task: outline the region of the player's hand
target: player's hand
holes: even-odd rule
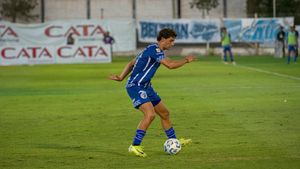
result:
[[[111,75],[110,74],[109,79],[117,81],[122,81],[123,80],[120,76],[116,75]]]
[[[196,57],[193,55],[189,55],[184,58],[187,60],[188,64],[189,63],[196,60]]]

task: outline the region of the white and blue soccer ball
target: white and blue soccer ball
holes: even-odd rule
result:
[[[165,153],[169,154],[170,155],[174,155],[180,152],[181,148],[181,145],[178,139],[171,138],[171,139],[166,140],[164,144],[164,149]]]

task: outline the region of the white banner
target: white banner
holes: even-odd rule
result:
[[[133,20],[69,20],[67,21],[56,21],[39,24],[32,24],[28,25],[20,24],[16,24],[8,22],[0,22],[0,55],[1,53],[0,65],[29,64],[37,64],[68,63],[85,63],[90,62],[92,63],[111,62],[111,46],[103,43],[104,33],[108,31],[113,38],[115,42],[112,46],[113,51],[117,52],[136,51],[136,41],[135,24]],[[67,42],[68,37],[73,37],[71,43]]]
[[[144,20],[139,22],[138,27],[139,42],[156,42],[156,38],[160,30],[167,27],[172,29],[176,31],[177,35],[176,42],[183,43],[188,43],[211,42],[220,42],[220,20],[216,19],[206,20],[193,20],[182,19],[178,20],[159,20],[161,21],[153,20]]]
[[[66,63],[106,63],[111,62],[111,58],[110,47],[109,45],[73,45],[51,46],[28,46],[22,45],[24,46],[4,46],[0,47],[1,57],[1,65],[9,65],[32,64],[52,64],[59,63],[57,64]]]
[[[160,30],[167,27],[175,30],[177,34],[176,42],[183,43],[197,43],[216,42],[220,42],[220,29],[221,25],[225,26],[228,30],[231,35],[232,41],[237,42],[257,42],[262,43],[275,41],[277,32],[278,32],[280,26],[283,26],[287,28],[294,23],[294,18],[290,17],[285,18],[250,18],[228,19],[221,20],[217,19],[205,20],[190,20],[186,19],[170,20],[143,20],[139,21],[138,26],[138,38],[140,42],[156,42],[156,38]]]
[[[294,21],[294,18],[290,17],[286,17],[288,18],[260,18],[254,19],[256,18],[236,19],[224,19],[224,25],[228,30],[228,31],[231,35],[231,37],[232,41],[237,42],[257,42],[261,43],[270,42],[275,42],[277,34],[280,30],[280,26],[284,26],[286,33],[289,29],[290,25],[293,25]]]

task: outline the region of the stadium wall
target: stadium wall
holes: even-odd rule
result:
[[[90,19],[135,19],[139,20],[148,19],[172,19],[176,18],[193,19],[202,19],[202,12],[196,8],[190,9],[190,3],[193,0],[180,0],[180,16],[178,16],[178,0],[50,0],[44,0],[44,21],[64,20],[71,19],[88,19],[88,9],[90,9]],[[246,17],[246,0],[227,0],[227,17],[229,18]],[[223,0],[219,0],[219,4],[217,8],[211,10],[209,14],[205,14],[205,18],[214,18],[219,19],[223,17],[224,9]],[[42,14],[41,0],[37,0],[38,4],[32,12],[35,15],[39,15],[39,17],[29,22],[31,23],[38,23],[42,21]],[[22,20],[17,20],[18,23],[28,23]],[[8,18],[4,18],[0,13],[0,17],[4,20],[9,20]],[[91,3],[88,6],[88,1]]]

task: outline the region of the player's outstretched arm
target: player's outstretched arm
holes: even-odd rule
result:
[[[110,74],[109,79],[117,81],[121,81],[131,72],[133,68],[135,63],[135,59],[134,59],[130,61],[124,68],[121,74],[119,75],[111,75]]]
[[[196,57],[192,55],[189,55],[184,58],[185,59],[179,60],[173,60],[169,58],[168,58],[163,59],[159,62],[169,69],[175,69],[180,67],[195,60],[196,58]]]

